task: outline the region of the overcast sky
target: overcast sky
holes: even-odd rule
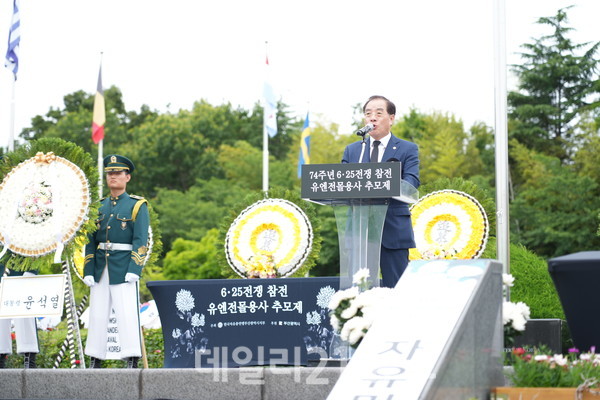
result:
[[[21,36],[20,69],[15,88],[15,136],[30,123],[32,116],[46,114],[50,107],[63,108],[63,96],[78,90],[94,93],[102,51],[104,87],[120,87],[127,110],[138,110],[144,104],[161,112],[191,109],[194,101],[205,99],[215,105],[227,102],[249,109],[261,98],[265,69],[265,52],[269,55],[270,80],[277,94],[295,116],[302,117],[310,110],[312,122],[340,124],[342,133],[351,133],[352,106],[375,94],[385,95],[396,103],[400,116],[413,107],[425,112],[438,111],[452,113],[468,127],[478,121],[494,126],[494,103],[493,0],[387,0],[369,1],[339,0],[228,0],[210,1],[192,0],[21,0]],[[600,41],[600,0],[506,0],[506,35],[508,64],[517,63],[521,44],[550,31],[534,23],[539,17],[555,15],[558,8],[575,5],[569,12],[570,25],[577,30],[571,36],[575,42]],[[0,76],[0,145],[6,146],[10,126],[12,73],[3,67]],[[12,0],[0,0],[0,54],[4,57],[12,10]],[[509,90],[515,82],[509,79]]]

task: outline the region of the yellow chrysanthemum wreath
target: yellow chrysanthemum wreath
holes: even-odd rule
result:
[[[431,193],[421,199],[411,207],[412,223],[417,247],[410,250],[409,258],[413,260],[420,259],[467,259],[478,258],[485,249],[489,233],[489,226],[487,216],[481,204],[473,197],[465,193],[452,190],[443,190]]]
[[[313,231],[309,220],[302,210],[292,202],[282,199],[266,199],[257,202],[243,210],[230,226],[225,242],[225,247],[227,260],[232,269],[240,276],[250,278],[263,278],[284,277],[293,274],[303,263],[309,255],[313,240]]]

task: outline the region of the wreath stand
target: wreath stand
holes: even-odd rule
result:
[[[68,346],[71,368],[77,368],[78,363],[81,369],[86,369],[85,361],[79,324],[79,318],[87,302],[87,295],[82,298],[80,305],[76,309],[72,281],[72,276],[70,270],[74,263],[72,260],[61,262],[62,271],[67,277],[65,288],[65,307],[67,322],[67,334],[65,339],[54,362],[53,370],[58,368],[65,354],[65,351]],[[77,353],[75,348],[77,343]],[[79,353],[79,358],[76,357]],[[75,344],[75,338],[77,341]]]
[[[54,368],[58,367],[67,347],[69,348],[71,368],[86,368],[81,339],[70,268],[73,264],[72,256],[66,261],[61,258],[66,247],[73,246],[73,241],[84,223],[89,220],[91,198],[87,176],[76,164],[51,152],[37,152],[34,156],[22,161],[7,173],[0,184],[0,198],[3,203],[11,206],[0,207],[0,242],[4,245],[0,257],[4,256],[8,250],[21,257],[33,257],[35,261],[27,261],[26,265],[30,268],[37,262],[37,257],[50,255],[54,250],[53,266],[60,264],[66,280],[64,290],[64,305],[67,321],[67,335],[57,359],[54,364]],[[39,239],[31,243],[31,236]],[[33,229],[35,235],[26,235]],[[88,302],[86,297],[82,303]]]

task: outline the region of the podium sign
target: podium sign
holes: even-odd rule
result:
[[[366,198],[372,199],[397,197],[401,195],[401,162],[387,162],[385,163],[357,163],[335,164],[306,164],[302,166],[302,177],[301,198],[327,203],[328,200]]]

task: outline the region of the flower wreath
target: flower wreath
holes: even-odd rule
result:
[[[313,242],[313,230],[309,219],[300,207],[290,201],[282,199],[265,199],[256,202],[243,210],[230,226],[225,239],[225,248],[227,261],[231,268],[241,277],[254,278],[266,278],[290,276],[300,268],[310,254]]]
[[[478,258],[485,249],[489,233],[489,225],[486,212],[478,201],[473,197],[463,192],[452,190],[443,190],[429,193],[411,206],[412,223],[416,242],[416,248],[410,250],[409,258],[412,260],[419,259],[446,258],[465,259]]]
[[[71,259],[76,241],[85,240],[87,233],[95,229],[93,219],[97,212],[97,192],[90,190],[89,181],[97,181],[97,169],[89,154],[75,144],[56,138],[49,138],[31,142],[3,156],[0,162],[0,174],[3,178],[0,188],[0,226],[1,258],[8,268],[23,271],[39,269],[53,263],[53,252],[62,250],[63,258]]]

